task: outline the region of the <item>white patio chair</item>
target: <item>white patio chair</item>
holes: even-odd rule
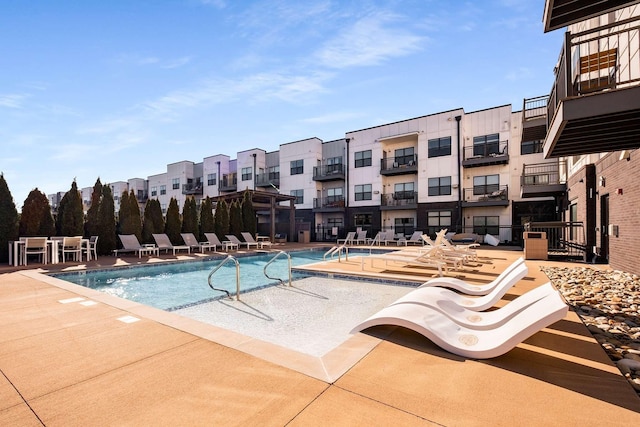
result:
[[[24,241],[24,245],[22,253],[23,263],[26,267],[29,254],[30,255],[40,255],[41,263],[46,264],[47,262],[47,237],[27,237]]]

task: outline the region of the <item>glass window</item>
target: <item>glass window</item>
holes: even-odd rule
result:
[[[393,199],[399,200],[414,199],[415,195],[414,188],[414,182],[409,182],[407,183],[398,183],[394,185],[394,190]]]
[[[161,185],[160,188],[160,195],[166,195],[166,185]]]
[[[473,233],[480,235],[490,234],[495,236],[499,235],[499,216],[473,216]]]
[[[366,184],[362,185],[357,185],[356,184],[354,193],[355,199],[356,201],[365,200],[372,200],[372,185],[370,184]]]
[[[300,189],[298,190],[291,190],[291,195],[296,197],[294,204],[303,204],[304,202],[304,190]]]
[[[488,156],[492,154],[499,154],[499,134],[491,134],[482,136],[474,137],[473,142],[473,155],[476,156],[484,157]]]
[[[414,147],[406,147],[408,148],[396,149],[394,154],[395,154],[394,162],[398,165],[406,165],[408,164],[413,165],[415,157],[414,156]]]
[[[179,189],[180,187],[180,179],[178,178],[173,178],[172,181],[172,189],[175,190]]]
[[[413,232],[415,228],[414,223],[414,218],[394,218],[394,229],[396,234],[401,234],[405,236],[405,237],[410,236]]]
[[[303,164],[303,160],[296,160],[290,162],[290,174],[292,175],[303,174],[304,172]]]
[[[153,186],[155,187],[151,187],[151,196],[153,197],[157,196],[157,187]]]
[[[371,166],[372,162],[372,152],[371,150],[367,150],[365,151],[355,152],[355,168],[370,166]]]
[[[207,175],[207,183],[209,186],[213,186],[216,185],[216,173],[212,173]]]
[[[269,180],[275,180],[279,179],[279,166],[268,167],[268,176]]]
[[[451,195],[451,176],[445,177],[437,177],[428,179],[428,195],[430,196]]]
[[[443,137],[441,138],[432,139],[428,141],[428,158],[435,157],[451,155],[451,137]]]
[[[521,153],[522,155],[538,153],[542,153],[543,151],[543,141],[539,140],[534,140],[536,141],[525,141],[521,142]]]
[[[430,233],[439,231],[444,228],[449,228],[451,225],[452,211],[430,211],[427,215],[427,223],[430,229],[429,232]]]
[[[475,176],[473,179],[473,195],[481,195],[490,194],[494,192],[499,191],[499,175],[489,175],[485,176]]]
[[[337,188],[333,188],[327,189],[327,202],[329,203],[333,203],[344,200],[343,194],[343,190],[342,186]]]
[[[251,181],[252,179],[252,167],[241,168],[241,180],[244,181]]]
[[[372,214],[367,213],[365,214],[354,214],[353,218],[354,220],[354,224],[356,227],[360,227],[371,226],[372,224]]]
[[[334,158],[330,158],[326,159],[326,173],[329,174],[336,172],[342,172],[342,157],[332,157]]]

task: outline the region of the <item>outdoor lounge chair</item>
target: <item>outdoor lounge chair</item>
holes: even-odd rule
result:
[[[269,248],[272,244],[270,241],[266,240],[258,240],[254,239],[250,232],[241,232],[242,237],[244,238],[246,242],[253,244],[255,243],[256,244],[258,248],[264,249],[265,246],[269,246]]]
[[[467,295],[457,293],[449,289],[435,286],[431,287],[420,287],[408,293],[394,302],[392,305],[402,303],[415,303],[432,306],[437,309],[443,300],[474,311],[484,311],[491,307],[505,295],[523,276],[523,270],[528,271],[526,264],[521,263],[510,271],[498,285],[490,292],[485,295],[478,297],[471,297]]]
[[[215,250],[215,246],[208,242],[198,242],[194,234],[192,233],[181,233],[181,236],[185,244],[192,249],[199,249],[203,254],[205,250],[211,250],[211,249]]]
[[[453,289],[468,295],[478,296],[487,294],[493,290],[505,280],[508,275],[511,280],[519,281],[527,275],[528,269],[524,262],[524,258],[520,257],[491,282],[481,285],[470,284],[460,279],[456,278],[447,277],[432,279],[422,284],[417,288],[430,287],[443,287]],[[516,275],[509,276],[510,273],[517,269]]]
[[[228,241],[221,242],[218,237],[217,234],[213,233],[205,233],[205,237],[206,237],[208,242],[213,246],[215,251],[218,246],[219,246],[224,250],[226,251],[230,249],[238,249],[239,245],[233,244],[232,242]]]
[[[154,254],[159,255],[159,249],[153,245],[149,245],[141,246],[135,234],[129,235],[117,235],[122,242],[123,248],[114,250],[114,253],[117,257],[119,253],[123,253],[132,252],[137,253],[139,258],[141,258],[142,254],[147,254],[149,255]]]
[[[190,254],[190,247],[185,245],[174,246],[171,242],[167,234],[163,233],[156,234],[152,234],[154,239],[159,250],[164,250],[168,253],[169,250],[172,250],[174,256],[176,255],[176,251],[181,250],[185,250]]]
[[[554,291],[523,308],[505,322],[493,328],[484,330],[473,329],[459,324],[443,313],[432,308],[417,303],[396,304],[386,307],[371,317],[362,322],[350,332],[354,333],[376,325],[390,325],[399,326],[413,330],[424,336],[440,347],[449,352],[466,358],[483,359],[497,357],[504,354],[526,339],[542,329],[564,318],[568,311],[568,307],[558,292]]]
[[[238,239],[235,235],[225,235],[228,240],[229,241],[239,247],[245,245],[248,251],[252,246],[255,246],[255,248],[259,248],[258,242],[246,242],[248,241],[243,242]]]
[[[357,245],[361,244],[365,244],[371,239],[367,239],[367,230],[359,230],[361,231],[357,231],[356,236],[353,241],[355,242],[353,243]]]
[[[64,237],[62,241],[61,253],[62,255],[62,263],[66,262],[66,255],[68,254],[73,255],[74,261],[81,261],[82,257],[82,237]]]
[[[397,241],[398,246],[399,245],[406,245],[404,246],[413,245],[418,245],[422,246],[425,243],[422,238],[423,232],[421,231],[414,231],[414,232],[410,237],[409,239],[403,238]]]
[[[345,238],[343,239],[337,239],[337,244],[340,245],[350,245],[354,244],[354,240],[356,235],[356,232],[348,232]]]
[[[447,263],[443,260],[434,258],[428,253],[408,255],[391,253],[387,254],[378,254],[380,255],[372,254],[365,257],[361,257],[361,270],[364,271],[364,264],[366,259],[371,260],[371,266],[373,267],[374,260],[384,260],[388,265],[388,262],[395,262],[403,264],[421,267],[434,268],[438,270],[438,274],[441,278],[443,275],[443,269],[448,270]]]

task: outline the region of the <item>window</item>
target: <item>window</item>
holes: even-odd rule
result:
[[[490,234],[495,236],[499,235],[499,216],[473,216],[473,233],[480,235]]]
[[[279,166],[268,167],[268,179],[271,180],[278,180],[279,178]]]
[[[304,190],[300,189],[298,190],[291,190],[291,195],[296,197],[294,204],[303,204],[304,202]]]
[[[410,236],[413,232],[415,228],[414,223],[414,218],[395,218],[394,222],[395,234],[401,234],[405,236]]]
[[[151,196],[153,197],[157,196],[157,187],[153,186],[155,187],[151,187]]]
[[[332,157],[334,158],[330,158],[326,159],[326,173],[329,174],[336,172],[337,173],[342,172],[342,157]]]
[[[327,190],[327,202],[329,203],[333,203],[338,202],[343,200],[343,190],[342,186],[337,188],[331,188]]]
[[[536,141],[525,141],[521,142],[521,153],[522,155],[538,153],[542,153],[543,151],[543,141],[539,140],[534,140]]]
[[[370,227],[372,224],[372,214],[354,214],[353,218],[354,222],[354,226],[359,227]]]
[[[413,181],[408,183],[399,183],[394,185],[394,191],[393,198],[397,200],[402,200],[413,199],[415,198],[414,185]]]
[[[499,154],[499,134],[493,134],[489,135],[474,137],[473,142],[473,156],[487,157],[492,154]]]
[[[452,211],[431,211],[427,213],[427,224],[429,229],[428,232],[431,235],[436,233],[445,228],[450,228],[452,223]]]
[[[473,179],[473,195],[481,195],[490,194],[494,192],[499,191],[499,175],[489,175],[485,176],[475,176]]]
[[[160,195],[166,195],[166,185],[161,185],[160,188]]]
[[[372,151],[370,150],[365,150],[367,151],[363,151],[357,152],[355,154],[355,168],[370,166],[372,165]]]
[[[432,139],[428,141],[428,158],[437,157],[451,155],[451,137],[444,137],[440,138]]]
[[[303,160],[296,160],[290,162],[290,174],[292,175],[303,174],[304,172],[303,164]]]
[[[414,162],[414,147],[408,147],[401,149],[395,149],[395,162],[398,165],[404,165],[408,164],[412,165]]]
[[[207,175],[207,185],[210,186],[215,186],[216,184],[216,173],[212,173]]]
[[[432,196],[451,195],[451,176],[445,177],[428,178],[428,195]]]
[[[244,181],[248,181],[252,180],[252,167],[241,168],[241,180]]]
[[[180,179],[178,178],[173,178],[172,181],[172,189],[175,190],[179,189],[180,187]]]
[[[167,205],[165,204],[161,204],[161,208],[163,215],[166,214],[167,209]]]
[[[327,223],[329,227],[342,227],[343,225],[343,219],[338,217],[339,218],[329,218],[327,219]]]
[[[354,196],[356,201],[367,200],[372,200],[372,185],[370,184],[365,184],[363,185],[356,185],[355,187]]]

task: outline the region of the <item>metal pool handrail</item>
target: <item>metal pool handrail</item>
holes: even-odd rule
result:
[[[337,253],[339,262],[341,261],[341,257],[343,250],[345,253],[345,258],[347,262],[348,260],[348,248],[345,244],[340,246],[335,246],[325,253],[323,257],[323,261],[326,261],[326,258],[329,254],[333,260],[333,256]]]
[[[273,280],[277,280],[282,284],[284,285],[284,281],[281,279],[276,277],[272,277],[267,274],[267,267],[272,263],[279,257],[284,254],[287,257],[288,261],[289,286],[292,286],[291,260],[291,258],[290,254],[286,252],[281,250],[269,261],[267,263],[264,267],[263,271],[265,276],[270,279]]]
[[[239,263],[234,256],[228,255],[224,260],[209,273],[208,280],[208,284],[211,289],[224,292],[227,294],[227,297],[231,298],[230,294],[227,290],[223,289],[216,288],[212,285],[211,281],[212,275],[226,263],[231,260],[235,263],[236,271],[236,300],[240,301],[240,270]]]

